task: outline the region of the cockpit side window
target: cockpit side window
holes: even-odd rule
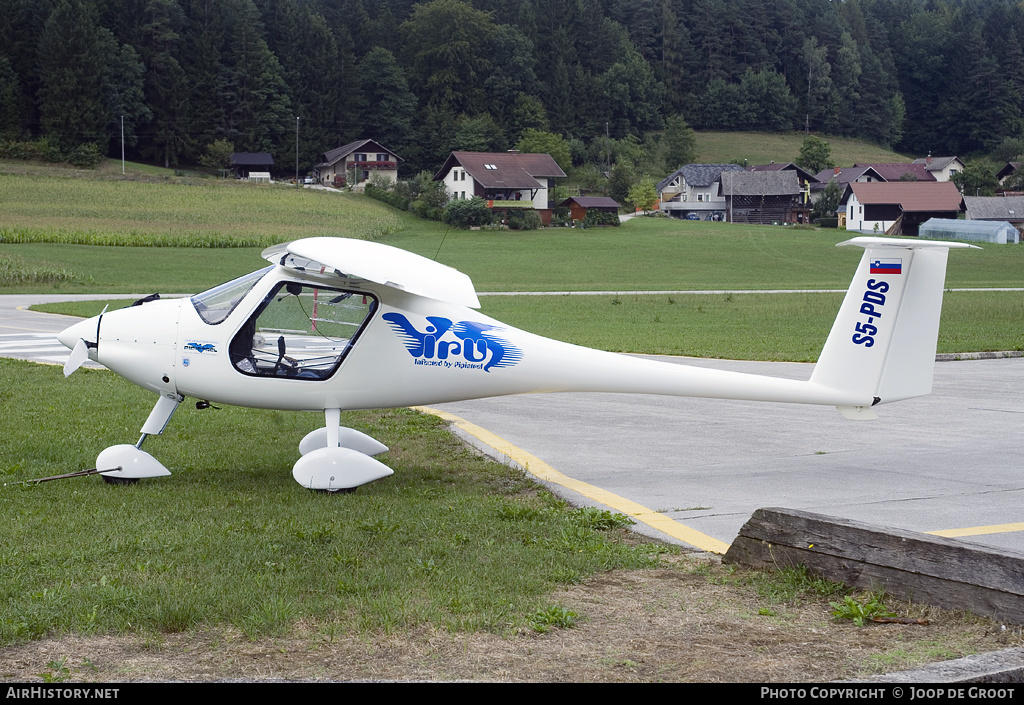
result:
[[[228,282],[192,297],[191,301],[197,312],[204,322],[211,325],[219,324],[227,318],[237,305],[259,280],[263,278],[274,266],[270,266]]]
[[[287,281],[276,285],[231,341],[229,348],[230,359],[237,370],[249,375],[319,380],[331,377],[378,306],[376,298],[368,294]]]

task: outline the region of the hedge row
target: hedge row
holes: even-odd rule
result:
[[[0,158],[10,159],[40,161],[49,163],[66,164],[86,168],[93,168],[102,162],[105,158],[95,143],[82,144],[69,149],[65,149],[45,138],[34,141],[20,141],[0,140]]]

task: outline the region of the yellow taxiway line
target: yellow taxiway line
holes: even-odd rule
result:
[[[952,538],[1019,531],[1024,531],[1024,523],[1009,523],[1006,524],[983,526],[925,532],[926,533],[939,536]]]
[[[561,486],[581,494],[594,501],[614,509],[665,534],[704,551],[723,554],[728,550],[729,544],[692,529],[664,515],[625,498],[585,482],[579,481],[562,474],[540,459],[490,432],[455,415],[436,409],[420,406],[413,409],[434,415],[452,424],[496,451],[508,457],[538,479]]]

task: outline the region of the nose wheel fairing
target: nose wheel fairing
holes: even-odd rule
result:
[[[171,474],[164,466],[151,455],[137,447],[129,444],[121,444],[106,448],[97,457],[96,466],[105,480],[135,480],[145,478],[167,476]],[[114,468],[109,471],[104,468]]]
[[[171,474],[164,466],[151,455],[140,448],[148,435],[159,435],[163,432],[183,398],[179,395],[171,393],[161,394],[142,428],[140,438],[136,445],[122,444],[109,447],[100,453],[96,461],[96,467],[105,480],[124,481],[154,477],[167,476]]]

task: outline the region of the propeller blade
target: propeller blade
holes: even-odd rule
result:
[[[73,349],[63,368],[65,377],[69,376],[81,366],[88,358],[88,346],[85,340],[80,338]]]

